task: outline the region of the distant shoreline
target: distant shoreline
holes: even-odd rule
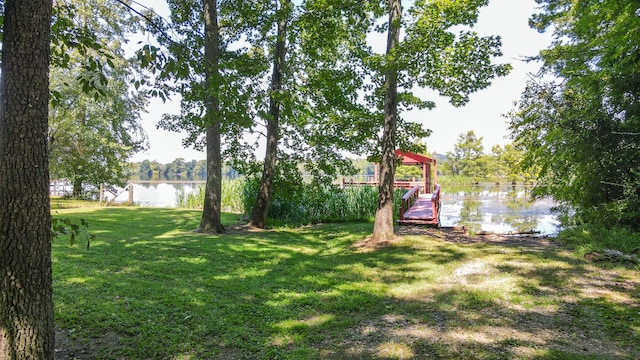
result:
[[[147,183],[151,183],[155,184],[162,183],[185,183],[202,184],[206,183],[206,180],[166,180],[159,179],[155,180],[130,180],[127,182],[136,184]]]

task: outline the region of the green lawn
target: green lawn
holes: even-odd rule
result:
[[[54,239],[53,249],[57,358],[100,359],[568,359],[640,359],[640,275],[632,269],[593,266],[561,247],[509,245],[485,242],[456,242],[424,235],[405,235],[395,244],[373,251],[351,246],[371,233],[372,224],[333,224],[206,236],[192,232],[199,224],[199,210],[117,208],[58,209],[54,216],[88,219],[94,237],[88,250],[82,238],[73,246],[65,238]],[[223,221],[230,225],[238,221],[238,215],[225,214]]]

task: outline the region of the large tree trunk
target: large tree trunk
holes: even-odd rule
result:
[[[0,359],[52,359],[54,346],[51,246],[47,139],[48,121],[48,79],[50,48],[50,31],[52,2],[48,0],[35,0],[31,1],[5,0],[4,5],[4,24],[0,90]]]
[[[270,90],[270,94],[269,115],[267,119],[267,144],[261,182],[254,207],[253,207],[251,224],[256,227],[265,228],[268,214],[268,210],[273,186],[273,181],[276,173],[279,132],[280,108],[281,100],[279,92],[282,90],[282,79],[286,53],[286,35],[288,18],[291,4],[289,0],[282,0],[279,15],[273,67]]]
[[[206,138],[207,172],[203,210],[201,221],[198,231],[203,232],[223,233],[224,229],[221,223],[222,162],[221,149],[221,135],[219,101],[219,83],[220,79],[219,68],[219,35],[217,5],[216,0],[204,0],[205,36],[204,42],[205,46],[206,78],[205,108]]]
[[[397,66],[393,60],[392,53],[399,45],[400,24],[401,16],[401,0],[389,0],[389,26],[387,46],[387,67],[385,76],[384,123],[382,139],[382,154],[380,166],[380,179],[377,211],[375,217],[372,241],[376,243],[386,243],[394,238],[393,218],[393,201],[396,133],[397,121]]]

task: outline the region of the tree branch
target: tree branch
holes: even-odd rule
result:
[[[134,8],[123,0],[114,0],[124,6],[128,9],[135,14],[139,16],[143,19],[154,28],[166,39],[173,44],[177,43],[169,36],[169,34],[165,31],[164,27],[155,22],[154,19]],[[143,5],[136,1],[131,1],[131,3],[135,4],[151,12],[152,12],[160,18],[164,19],[159,15],[153,10]]]
[[[640,133],[634,132],[622,132],[613,131],[610,133],[614,134],[621,135],[640,136]]]

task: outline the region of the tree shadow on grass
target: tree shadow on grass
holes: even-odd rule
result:
[[[404,240],[373,252],[362,252],[350,246],[371,231],[370,224],[334,224],[213,236],[189,232],[198,222],[198,213],[148,210],[129,212],[97,212],[95,228],[104,233],[103,244],[88,251],[59,246],[54,253],[58,259],[55,271],[56,322],[66,340],[66,349],[59,349],[57,358],[85,357],[99,359],[137,358],[290,359],[483,358],[639,358],[640,325],[633,319],[638,310],[638,288],[619,278],[614,286],[598,272],[555,247],[548,250],[478,242],[452,243],[423,236],[409,236]],[[112,224],[125,224],[125,230],[111,229]],[[608,291],[605,296],[594,291]]]

